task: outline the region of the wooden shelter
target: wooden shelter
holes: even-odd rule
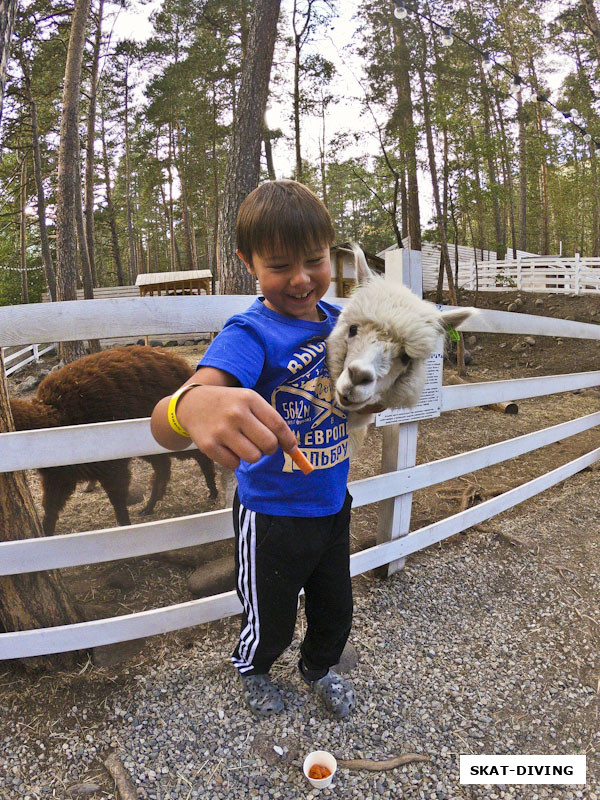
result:
[[[351,290],[355,285],[355,274],[354,257],[349,242],[333,246],[330,251],[331,257],[332,276],[331,280],[335,285],[335,290],[334,295],[338,297],[348,297]],[[375,272],[379,274],[383,274],[385,270],[385,263],[384,258],[368,252],[364,251],[367,262],[370,268]]]
[[[135,285],[139,288],[140,296],[185,295],[200,295],[203,289],[206,294],[211,294],[211,284],[212,274],[210,270],[187,270],[189,271],[159,272],[138,274]]]

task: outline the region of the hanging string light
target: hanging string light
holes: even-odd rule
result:
[[[403,1],[404,0],[400,0],[395,6],[394,11],[394,15],[396,19],[401,20],[405,19],[408,15],[408,12]]]
[[[22,273],[24,270],[19,267],[12,267],[8,266],[0,265],[0,270],[16,272]],[[44,268],[41,266],[30,266],[25,268],[25,271],[28,272],[40,270]]]
[[[448,26],[444,31],[442,35],[440,40],[441,44],[445,47],[449,47],[453,44],[454,38],[453,40],[453,35],[451,30]]]
[[[520,75],[512,72],[502,61],[502,56],[495,60],[486,52],[457,34],[448,26],[439,23],[424,13],[407,5],[405,0],[394,0],[394,17],[399,20],[403,20],[407,18],[409,12],[413,13],[426,20],[442,32],[440,42],[445,47],[450,47],[456,39],[481,56],[484,73],[489,74],[494,67],[504,71],[511,79],[513,91],[518,92],[529,91],[533,99],[540,103],[545,103],[551,106],[581,134],[585,142],[589,143],[593,141],[595,150],[600,152],[600,139],[596,139],[583,127],[574,120],[582,116],[577,109],[572,108],[568,111],[561,110],[545,95],[539,92],[536,88],[525,83]]]
[[[494,63],[487,52],[483,54],[482,66],[485,74],[487,75],[491,73],[494,67]]]

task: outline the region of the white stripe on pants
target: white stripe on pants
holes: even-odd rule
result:
[[[253,669],[252,660],[260,639],[260,627],[256,586],[256,513],[244,508],[240,502],[239,509],[239,529],[238,550],[239,564],[238,589],[242,597],[244,610],[247,617],[247,623],[240,636],[239,647],[240,658],[231,658],[234,664],[241,674]]]

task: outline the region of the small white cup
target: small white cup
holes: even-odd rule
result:
[[[335,758],[330,752],[318,750],[319,751],[313,751],[306,756],[303,765],[303,771],[306,778],[315,788],[322,789],[330,785],[337,768],[337,763]],[[322,779],[318,779],[310,778],[308,773],[315,764],[325,767],[330,770],[331,774],[327,777]]]

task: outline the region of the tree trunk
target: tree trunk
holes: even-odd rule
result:
[[[121,286],[124,285],[124,279],[115,211],[112,199],[108,154],[106,143],[104,116],[102,113],[101,126],[101,134],[106,195],[107,209],[110,229],[111,233],[112,253],[116,271],[117,285]]]
[[[301,183],[303,179],[303,169],[301,153],[301,144],[300,113],[299,107],[300,103],[299,76],[300,48],[296,37],[295,47],[294,70],[293,105],[294,123],[295,162],[295,179]]]
[[[98,285],[95,262],[94,233],[94,175],[96,114],[99,61],[101,42],[103,8],[104,0],[99,0],[97,25],[92,58],[89,99],[89,107],[87,123],[86,154],[85,179],[85,226],[88,256],[93,287]]]
[[[85,299],[93,299],[93,286],[90,260],[83,211],[81,187],[80,153],[77,153],[75,160],[75,172],[76,176],[75,187],[75,213],[77,237],[79,247],[81,266],[81,275]]]
[[[511,241],[513,258],[517,258],[516,222],[515,221],[514,196],[514,188],[512,176],[512,168],[508,148],[508,139],[505,127],[503,114],[499,98],[497,92],[494,93],[496,111],[495,118],[499,127],[501,143],[501,148],[507,184],[509,192],[509,210],[511,230]]]
[[[303,169],[301,153],[300,105],[300,89],[299,85],[300,77],[300,61],[302,42],[302,38],[306,33],[310,20],[313,2],[309,0],[308,4],[307,13],[302,26],[299,31],[297,25],[297,0],[294,0],[292,12],[292,25],[294,37],[294,66],[293,99],[294,133],[295,153],[295,179],[301,183],[303,179]]]
[[[257,186],[259,177],[261,137],[280,6],[280,0],[256,0],[249,31],[247,56],[243,63],[240,90],[233,126],[232,137],[224,184],[226,188],[222,205],[219,226],[219,262],[218,266],[221,294],[239,293],[255,294],[255,279],[245,270],[241,269],[235,253],[235,227],[238,210],[244,198]]]
[[[397,54],[394,80],[397,93],[400,124],[400,138],[401,148],[405,153],[407,177],[408,223],[408,234],[410,238],[410,249],[421,250],[420,210],[419,205],[416,149],[417,145],[417,133],[414,121],[410,79],[411,59],[401,24],[393,24],[393,28],[395,48]]]
[[[78,152],[75,160],[76,178],[76,190],[75,205],[76,225],[80,256],[82,280],[85,299],[94,299],[92,271],[89,255],[90,251],[87,240],[86,230],[84,222],[81,188],[80,155]],[[90,339],[88,341],[89,353],[95,353],[101,352],[100,339]]]
[[[175,271],[175,261],[173,239],[173,229],[171,219],[169,204],[162,184],[161,182],[159,189],[163,211],[167,226],[168,235],[168,245],[166,248],[166,252],[169,263],[169,267],[170,271]]]
[[[31,93],[28,77],[25,77],[25,84],[30,110],[32,130],[32,139],[34,172],[37,194],[37,212],[43,265],[51,300],[55,302],[57,298],[56,277],[52,259],[46,221],[46,208],[39,140],[39,130],[36,104]]]
[[[59,301],[76,300],[77,276],[77,252],[75,232],[75,192],[79,190],[76,183],[75,159],[79,152],[78,130],[82,60],[85,41],[85,31],[89,10],[89,0],[75,0],[67,57],[63,94],[58,170],[56,215],[57,247],[57,296]],[[84,344],[80,341],[60,343],[61,358],[66,362],[74,361],[85,354]]]
[[[262,134],[264,146],[267,169],[269,180],[274,181],[276,180],[276,174],[274,166],[272,147],[271,143],[270,132],[265,124],[263,128],[263,134]]]
[[[399,189],[401,208],[401,240],[404,240],[408,235],[408,198],[406,178],[406,160],[402,149],[399,154],[399,159],[400,169],[399,173],[400,177]]]
[[[591,256],[597,258],[600,254],[600,188],[598,185],[598,173],[596,152],[593,142],[589,144],[590,160],[590,164],[593,192],[592,221],[592,239]]]
[[[322,198],[325,206],[328,207],[327,177],[326,162],[326,106],[324,101],[322,101],[321,112],[322,125],[321,130],[321,135],[319,151],[319,160],[321,179]]]
[[[521,99],[521,92],[519,91],[517,96],[518,98],[518,107],[517,111],[518,125],[519,167],[519,248],[523,251],[527,251],[527,164],[526,141],[526,126],[525,111]]]
[[[541,170],[539,175],[540,197],[540,231],[539,252],[542,256],[549,254],[550,245],[549,244],[549,200],[548,173],[545,146],[546,133],[544,128],[541,110],[542,103],[536,103],[536,125],[540,143],[541,163]],[[533,57],[528,47],[529,64],[533,85],[537,93],[539,89]]]
[[[0,3],[0,121],[2,117],[3,100],[6,71],[10,50],[10,45],[13,29],[15,17],[18,5],[18,0],[1,0]]]
[[[600,61],[600,21],[594,4],[594,0],[582,0],[581,5],[585,22],[592,34],[598,60]]]
[[[440,239],[441,253],[441,259],[446,273],[451,303],[456,306],[456,296],[447,244],[446,223],[441,206],[438,182],[437,169],[432,131],[430,114],[429,95],[423,68],[419,67],[417,70],[421,86],[423,106],[423,117],[425,128],[429,163],[435,211],[437,219],[438,234]]]
[[[192,270],[197,268],[195,264],[193,242],[193,233],[188,202],[187,183],[185,172],[185,163],[180,123],[178,120],[176,141],[177,149],[177,164],[180,182],[181,193],[180,197],[182,212],[185,245],[186,249],[187,269]]]
[[[81,618],[76,611],[57,572],[48,571],[11,576],[0,576],[0,628],[7,632],[40,628],[80,622]],[[24,472],[19,471],[0,474],[0,540],[7,541],[43,537],[43,532]],[[72,669],[78,658],[78,653],[72,652],[28,659],[23,663],[30,668],[57,669]],[[14,429],[5,382],[0,380],[0,434]],[[4,365],[0,348],[0,372],[4,373]]]
[[[174,240],[175,250],[176,262],[177,266],[177,270],[182,271],[183,269],[181,258],[181,256],[178,244],[177,239]]]
[[[169,140],[168,145],[168,172],[169,194],[168,214],[169,228],[169,235],[170,239],[169,244],[170,266],[171,271],[175,271],[176,267],[175,248],[174,208],[173,197],[173,180],[172,171],[173,149],[173,134],[171,121],[169,122],[168,131]],[[214,155],[214,146],[213,153]]]
[[[22,157],[21,165],[20,188],[20,216],[19,233],[20,255],[21,283],[22,289],[21,294],[23,303],[29,303],[27,273],[26,246],[26,214],[25,212],[27,200],[27,159],[25,151]]]
[[[211,293],[216,295],[216,283],[218,272],[218,236],[220,205],[219,182],[219,174],[217,156],[217,132],[218,110],[216,100],[216,92],[213,84],[212,152],[213,176],[213,192],[214,196],[213,211],[213,231],[211,243],[210,262],[210,268],[212,273],[211,280]]]
[[[135,248],[133,226],[133,218],[131,198],[131,181],[130,158],[129,135],[129,81],[128,83],[129,61],[126,66],[125,77],[125,97],[124,101],[125,105],[124,109],[125,117],[124,121],[125,173],[126,209],[128,241],[129,249],[129,280],[132,285],[134,283],[138,273],[135,255]]]
[[[12,576],[0,576],[0,628],[6,631],[25,630],[81,622],[56,572],[34,572],[29,574]],[[5,541],[43,536],[42,528],[23,471],[0,473],[0,540]],[[0,114],[1,118],[5,71],[9,55],[12,28],[17,2],[0,5]],[[0,346],[0,434],[14,430],[8,395],[2,351]],[[77,657],[77,653],[64,653],[41,658],[29,658],[25,663],[29,668],[38,667],[49,669],[72,669]]]
[[[506,248],[504,232],[501,215],[500,205],[498,197],[498,183],[494,150],[494,144],[491,136],[490,121],[491,112],[488,94],[486,88],[482,86],[483,116],[483,121],[486,146],[486,157],[491,194],[494,224],[496,237],[496,254],[498,260],[504,260],[506,253]]]

